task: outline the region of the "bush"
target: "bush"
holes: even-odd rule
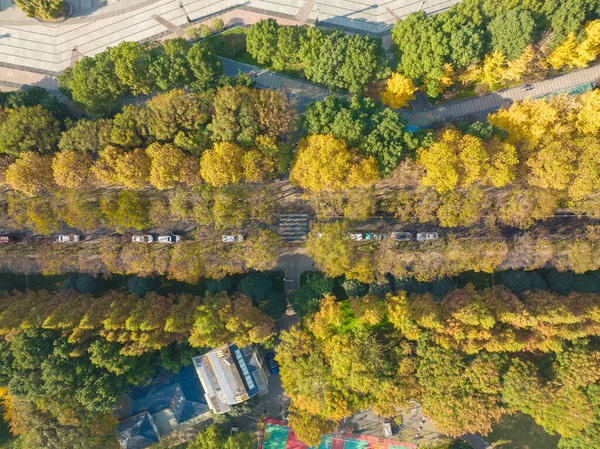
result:
[[[146,293],[150,292],[155,291],[159,288],[160,284],[159,280],[155,278],[145,277],[131,276],[127,282],[127,288],[129,292],[136,294],[140,297],[143,297]]]
[[[361,282],[354,279],[346,279],[342,284],[342,288],[345,290],[346,294],[349,298],[354,297],[361,297],[365,295],[369,290],[369,285]]]
[[[274,290],[269,293],[266,299],[259,304],[259,309],[264,313],[270,316],[274,319],[280,318],[285,312],[287,308],[288,303],[284,292]]]
[[[233,59],[246,50],[246,34],[223,34],[219,36],[217,46],[217,53],[225,57]]]
[[[27,16],[32,17],[36,17],[42,19],[55,19],[65,14],[65,4],[64,0],[15,0],[15,2],[20,9],[24,11]]]
[[[222,19],[218,18],[213,18],[215,19],[212,19],[210,28],[211,28],[213,32],[215,32],[222,31],[225,27],[224,21]]]
[[[196,27],[189,28],[186,30],[186,34],[192,39],[206,38],[212,34],[212,30],[211,29],[208,25],[202,24]]]
[[[206,291],[214,294],[218,293],[225,292],[230,295],[236,290],[236,282],[234,278],[229,276],[223,278],[220,280],[209,279],[207,282]]]

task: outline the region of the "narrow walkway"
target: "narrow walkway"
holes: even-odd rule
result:
[[[560,75],[550,79],[534,83],[532,90],[524,91],[520,86],[495,92],[479,97],[471,98],[432,108],[430,111],[413,112],[402,110],[401,114],[410,124],[420,127],[425,127],[437,122],[441,123],[472,115],[485,115],[513,102],[522,100],[528,97],[542,97],[546,95],[568,90],[592,82],[600,77],[600,64],[594,66]]]
[[[321,100],[332,93],[328,88],[306,81],[301,80],[255,66],[239,62],[225,58],[220,58],[222,62],[224,73],[229,76],[235,76],[240,72],[249,74],[256,83],[257,87],[284,90],[296,103],[297,108],[301,111],[305,110],[310,101]]]
[[[465,434],[459,438],[468,443],[472,448],[477,449],[493,449],[493,447],[482,438],[478,435],[474,434]]]

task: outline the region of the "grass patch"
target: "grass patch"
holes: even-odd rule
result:
[[[550,435],[530,417],[523,414],[517,414],[513,415],[505,415],[494,425],[493,430],[485,439],[496,449],[556,449],[560,438],[558,435]]]

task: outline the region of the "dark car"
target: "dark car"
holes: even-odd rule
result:
[[[275,355],[270,352],[266,354],[266,359],[269,370],[271,374],[278,374],[279,372],[279,367],[276,361],[275,360]]]

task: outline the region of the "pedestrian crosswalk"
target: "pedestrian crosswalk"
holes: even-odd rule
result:
[[[304,4],[301,8],[296,15],[296,20],[302,24],[305,24],[311,11],[313,8],[316,2],[316,0],[305,0]]]
[[[305,240],[309,229],[309,224],[308,215],[303,213],[285,213],[279,215],[279,231],[284,240],[288,242],[300,241]]]

